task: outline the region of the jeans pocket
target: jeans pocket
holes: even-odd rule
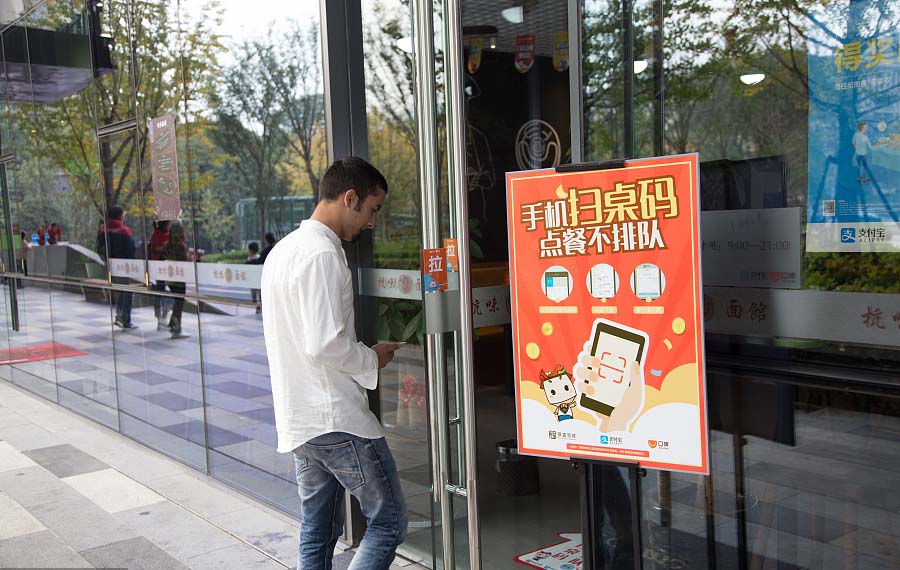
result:
[[[308,464],[308,460],[306,457],[302,456],[295,452],[294,454],[295,468],[295,478],[299,479],[300,474],[303,470]]]
[[[351,491],[366,483],[354,441],[346,441],[341,443],[332,445],[323,445],[307,444],[308,447],[314,450],[316,459],[324,465],[334,476],[342,486]]]

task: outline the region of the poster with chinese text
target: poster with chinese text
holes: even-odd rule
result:
[[[699,238],[698,161],[696,153],[662,158],[627,161],[624,168],[560,173],[549,169],[506,174],[510,256],[510,277],[519,453],[562,458],[579,457],[637,462],[646,467],[708,474],[708,431],[706,415]]]
[[[900,59],[896,56],[900,38],[895,28],[852,32],[845,36],[810,39],[808,61],[809,70],[807,251],[858,252],[900,251]],[[848,28],[855,28],[851,14],[848,18]]]
[[[177,154],[175,119],[175,114],[169,113],[149,121],[149,138],[151,146],[151,170],[154,205],[154,219],[158,221],[165,220],[178,220],[181,216]]]

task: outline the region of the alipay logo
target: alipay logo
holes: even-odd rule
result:
[[[600,440],[601,444],[603,444],[605,445],[609,443],[609,437],[606,435],[601,435]]]
[[[856,228],[850,227],[842,227],[841,230],[841,236],[840,234],[841,243],[856,243]]]

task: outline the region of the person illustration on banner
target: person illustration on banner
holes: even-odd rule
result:
[[[857,130],[853,136],[852,143],[855,153],[855,161],[857,166],[858,172],[857,182],[862,183],[870,182],[872,179],[872,174],[867,162],[867,157],[873,147],[878,145],[879,143],[872,144],[867,134],[868,126],[866,122],[862,121],[857,123]]]
[[[576,387],[581,396],[580,401],[582,408],[594,414],[599,419],[598,430],[603,433],[622,431],[630,431],[629,426],[643,407],[644,395],[644,378],[640,363],[605,353],[598,357],[591,353],[591,342],[588,340],[578,358],[578,362],[573,368]],[[627,383],[620,401],[613,407],[605,402],[604,392],[609,391],[610,384],[619,384],[623,382]]]
[[[554,413],[560,422],[573,419],[573,410],[575,406],[575,401],[577,396],[572,378],[562,365],[557,364],[555,368],[549,373],[541,370],[539,375],[541,387],[544,391],[548,401],[554,408]]]

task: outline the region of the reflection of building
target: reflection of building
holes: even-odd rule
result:
[[[261,243],[266,232],[272,231],[278,237],[282,237],[297,227],[301,221],[309,217],[315,207],[316,200],[315,196],[281,196],[268,198],[265,208],[266,228],[260,228],[259,210],[256,198],[242,198],[235,204],[235,216],[239,233],[238,244],[240,248],[246,248],[247,244],[254,241]]]
[[[467,545],[481,543],[481,568],[509,570],[514,556],[559,542],[556,534],[581,528],[579,479],[568,461],[519,457],[510,443],[517,435],[514,389],[522,383],[512,369],[504,173],[518,169],[516,146],[542,165],[699,151],[704,209],[773,208],[805,205],[808,165],[819,158],[809,154],[806,77],[756,49],[758,37],[731,42],[747,66],[765,66],[766,77],[748,93],[729,67],[714,79],[713,96],[700,90],[716,66],[695,67],[724,36],[723,21],[758,34],[770,8],[735,10],[737,2],[711,3],[730,14],[661,13],[662,3],[528,0],[498,9],[496,1],[446,0],[463,10],[458,32],[468,37],[489,29],[480,65],[454,94],[444,80],[467,73],[445,44],[454,34],[411,34],[409,5],[430,16],[426,1],[345,3],[324,0],[326,45],[293,54],[328,72],[309,89],[325,99],[329,153],[380,156],[377,166],[389,175],[418,173],[416,189],[402,194],[386,229],[345,248],[360,292],[358,338],[369,343],[388,338],[407,340],[371,395],[396,456],[412,518],[404,551],[437,568],[446,552],[467,568]],[[288,513],[298,512],[291,455],[276,453],[267,357],[256,307],[260,267],[246,264],[247,251],[219,253],[221,264],[156,259],[94,260],[96,229],[112,195],[123,203],[136,242],[152,242],[146,120],[175,110],[183,213],[191,248],[208,213],[235,208],[239,246],[291,231],[315,206],[311,196],[272,197],[262,225],[253,191],[237,183],[216,185],[235,162],[216,143],[211,98],[225,96],[220,84],[185,84],[177,25],[196,25],[201,0],[114,0],[87,18],[64,0],[49,0],[1,32],[5,95],[0,120],[0,229],[5,256],[0,343],[15,349],[51,346],[49,358],[0,363],[0,377],[77,412]],[[640,481],[645,567],[717,568],[890,568],[896,565],[900,423],[896,263],[879,256],[821,255],[804,258],[804,281],[819,290],[776,291],[763,287],[707,287],[704,301],[713,477],[649,471]],[[444,238],[457,239],[465,271],[449,276],[473,296],[470,328],[452,303],[424,304],[418,285],[421,247],[442,247]],[[278,43],[287,19],[315,20],[319,3],[295,2],[277,15],[266,2],[230,2],[223,16],[227,26],[204,14],[201,22],[222,38],[259,13],[277,25],[249,39]],[[88,228],[78,244],[30,249],[8,236],[16,223],[31,234],[53,193],[71,198],[63,225],[67,240],[75,218]],[[597,531],[609,545],[631,543],[627,484],[611,470],[603,483],[607,525]],[[185,283],[189,293],[183,329],[190,337],[173,341],[158,325],[152,308],[173,294],[163,282]],[[596,279],[572,274],[565,291],[598,285],[611,307],[632,296],[624,283],[633,267],[612,267]],[[228,56],[210,41],[192,55],[189,78],[229,79]],[[123,292],[133,293],[135,331],[114,330],[109,305]],[[807,48],[786,27],[768,30],[787,61],[804,62]],[[524,74],[515,67],[516,36],[535,35],[534,65]],[[568,70],[553,65],[556,33],[569,33]],[[749,243],[720,257],[741,268],[757,259]],[[810,20],[790,3],[775,2],[792,24],[802,29]],[[586,313],[559,317],[556,334],[568,334],[584,322]],[[415,85],[412,65],[433,62],[439,73]],[[421,163],[398,147],[392,132],[416,142]],[[394,36],[414,37],[415,59],[400,49]],[[446,153],[453,127],[461,127],[463,144]],[[896,17],[884,17],[883,37],[895,37]],[[418,336],[424,322],[451,332]],[[285,113],[274,95],[262,109]],[[372,110],[391,127],[375,132]],[[658,283],[660,303],[675,288]],[[652,340],[647,351],[671,351]],[[424,105],[437,88],[439,105]],[[802,7],[816,13],[825,1]],[[259,179],[275,176],[261,167]]]

